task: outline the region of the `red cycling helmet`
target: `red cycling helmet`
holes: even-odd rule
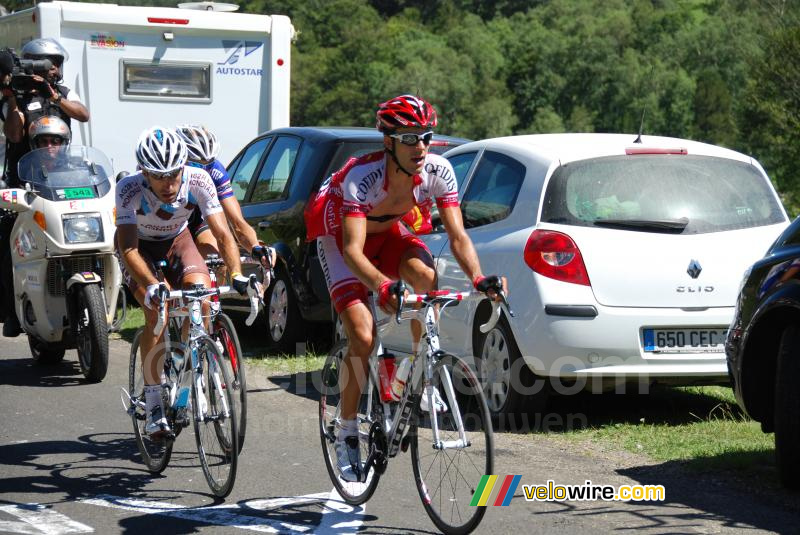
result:
[[[381,132],[390,133],[398,128],[419,127],[423,128],[427,127],[434,128],[437,124],[437,114],[432,105],[423,99],[410,95],[401,95],[378,105],[377,118],[377,127]]]

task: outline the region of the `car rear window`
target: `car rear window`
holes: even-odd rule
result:
[[[783,222],[785,217],[771,188],[764,176],[752,165],[730,159],[693,155],[637,155],[598,158],[565,164],[554,172],[548,184],[543,204],[542,222],[586,226],[618,227],[633,230],[698,234],[761,226]]]

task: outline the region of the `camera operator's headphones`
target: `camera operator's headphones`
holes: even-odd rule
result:
[[[69,57],[67,52],[59,42],[52,38],[39,38],[28,42],[23,46],[22,51],[23,58],[28,59],[49,59],[59,70],[59,79],[55,81],[60,83],[62,76],[62,68],[63,64]]]

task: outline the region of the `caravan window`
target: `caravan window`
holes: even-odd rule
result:
[[[169,100],[189,100],[211,102],[211,83],[210,79],[211,65],[207,63],[178,63],[160,62],[156,64],[138,61],[122,60],[120,97],[124,99]]]

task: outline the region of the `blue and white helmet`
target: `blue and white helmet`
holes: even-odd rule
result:
[[[202,163],[207,164],[214,160],[219,153],[220,148],[216,136],[204,126],[200,125],[190,125],[186,124],[175,127],[178,135],[187,145],[188,155],[189,160]]]
[[[136,158],[140,169],[157,174],[170,174],[181,168],[187,163],[188,153],[186,145],[174,130],[158,126],[154,126],[142,132],[137,143],[136,152]]]

